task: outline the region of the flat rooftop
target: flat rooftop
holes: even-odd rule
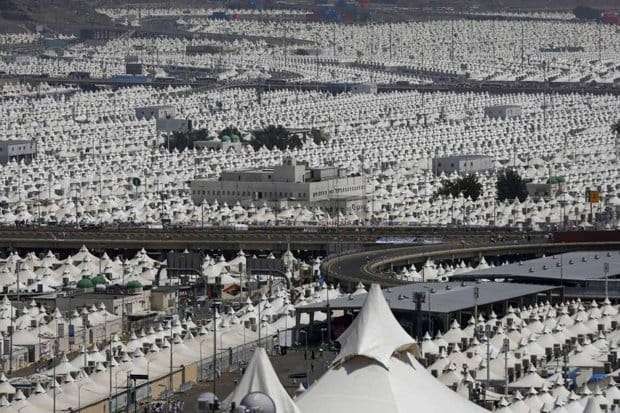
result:
[[[567,280],[580,281],[584,280],[605,278],[605,265],[609,267],[608,278],[615,278],[620,276],[620,251],[580,251],[543,257],[485,269],[475,270],[462,275],[469,277],[473,276],[477,278],[507,278]]]
[[[553,286],[492,282],[477,283],[473,282],[462,282],[432,283],[414,283],[402,286],[384,289],[383,292],[390,307],[393,311],[410,312],[415,311],[414,292],[426,292],[426,301],[422,306],[423,312],[440,313],[451,313],[472,308],[476,305],[474,298],[474,288],[479,287],[479,297],[477,302],[479,306],[517,299],[521,297],[546,293],[558,288]],[[359,309],[363,306],[367,294],[357,294],[330,300],[330,309],[350,310]],[[296,309],[301,312],[320,311],[325,308],[327,303],[323,302],[297,306]],[[429,308],[429,295],[430,297],[430,311]]]
[[[0,144],[7,144],[11,145],[22,144],[30,144],[34,142],[32,140],[14,139],[15,140],[11,139],[5,140],[0,139]]]

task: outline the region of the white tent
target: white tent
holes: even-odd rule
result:
[[[249,364],[241,380],[235,389],[223,402],[223,406],[230,406],[233,402],[239,405],[243,398],[248,394],[252,392],[261,392],[267,394],[274,402],[277,413],[301,413],[280,382],[273,368],[265,351],[262,347],[257,347]]]
[[[362,309],[352,324],[339,339],[341,350],[330,369],[304,393],[296,401],[303,412],[316,412],[333,413],[346,411],[391,413],[409,411],[439,412],[454,411],[455,407],[460,412],[484,412],[484,409],[466,400],[439,382],[417,362],[411,352],[415,350],[415,342],[402,328],[393,315],[378,285],[373,285]]]

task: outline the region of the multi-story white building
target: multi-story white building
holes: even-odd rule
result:
[[[522,116],[522,107],[518,105],[496,105],[494,106],[490,106],[485,108],[485,116],[495,119],[501,118],[502,119],[507,119]]]
[[[489,171],[494,169],[494,161],[492,157],[481,155],[458,155],[454,156],[434,158],[432,164],[433,171],[435,175],[441,175],[442,173],[449,174],[456,172],[460,174],[465,174],[479,172]]]
[[[346,211],[353,211],[359,216],[364,213],[365,199],[364,179],[360,175],[346,176],[343,170],[333,167],[309,168],[307,163],[288,158],[284,160],[283,164],[272,168],[235,171],[224,171],[219,180],[197,179],[192,182],[192,199],[197,204],[216,201],[234,204],[238,201],[244,206],[266,203],[273,206],[296,205],[321,207],[329,212]]]
[[[36,143],[28,140],[7,140],[5,141],[0,141],[0,164],[5,164],[12,160],[18,161],[23,160],[28,163],[36,156]]]

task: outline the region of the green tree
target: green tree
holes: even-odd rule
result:
[[[237,127],[231,126],[227,127],[218,133],[218,138],[222,139],[224,136],[228,136],[232,137],[234,135],[238,137],[241,137],[241,133]]]
[[[511,200],[518,198],[521,203],[526,199],[528,195],[526,183],[516,171],[512,169],[504,169],[498,173],[496,185],[497,193],[497,197],[498,201]]]
[[[316,128],[312,128],[310,132],[310,136],[314,143],[318,145],[321,145],[322,143],[326,143],[328,142],[330,138],[328,134],[322,130]]]
[[[257,150],[264,146],[269,149],[277,148],[283,150],[287,148],[293,149],[301,147],[303,143],[299,137],[291,133],[284,127],[280,125],[276,126],[270,125],[265,128],[260,130],[253,131],[254,139],[250,143],[256,151]]]
[[[170,136],[166,138],[166,144],[170,151],[177,149],[178,151],[182,151],[185,149],[193,149],[195,141],[208,140],[208,129],[197,129],[184,132],[175,132]]]
[[[478,199],[482,193],[482,185],[479,181],[477,176],[473,174],[469,174],[463,177],[460,177],[453,181],[445,180],[442,183],[442,187],[436,192],[435,196],[446,196],[451,195],[454,197],[458,197],[461,192],[464,197],[469,197],[474,201]]]

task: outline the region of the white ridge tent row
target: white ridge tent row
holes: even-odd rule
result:
[[[140,86],[112,92],[79,92],[56,99],[48,96],[38,99],[19,97],[0,103],[0,139],[34,138],[41,153],[31,165],[12,162],[0,168],[7,179],[0,182],[0,224],[32,223],[96,225],[127,223],[158,227],[164,222],[187,226],[270,225],[275,223],[287,225],[320,225],[376,223],[397,223],[403,225],[434,225],[505,226],[541,229],[562,225],[588,228],[590,207],[583,196],[586,188],[600,187],[603,202],[593,205],[593,212],[606,220],[600,223],[610,228],[618,228],[619,184],[615,142],[610,127],[617,113],[619,98],[608,96],[597,97],[528,95],[491,96],[484,94],[429,93],[343,94],[335,96],[314,92],[277,91],[264,93],[259,104],[255,91],[239,90],[187,93],[181,88],[161,92]],[[216,200],[198,206],[192,202],[188,182],[195,178],[217,179],[223,170],[275,166],[288,156],[308,161],[311,166],[334,165],[351,174],[364,172],[366,179],[365,217],[350,212],[337,216],[312,206],[290,204],[277,213],[268,204],[230,205]],[[182,116],[193,119],[197,128],[207,128],[212,134],[234,124],[246,131],[274,124],[296,127],[323,127],[336,133],[328,144],[307,143],[303,148],[289,150],[246,149],[233,153],[203,150],[169,151],[155,148],[166,141],[156,129],[154,120],[136,120],[133,108],[153,104],[172,104]],[[456,174],[436,176],[430,170],[430,158],[463,153],[494,156],[496,168],[513,167],[525,178],[541,184],[562,176],[564,182],[547,196],[497,202],[495,198],[495,173],[479,173],[484,193],[476,201],[462,196],[432,197],[446,179],[456,179]],[[485,106],[508,103],[521,105],[526,116],[505,121],[485,118]],[[141,178],[140,187],[133,187],[132,178]],[[332,113],[340,113],[337,122]]]
[[[341,412],[345,411],[368,412],[397,412],[408,411],[412,408],[427,412],[445,412],[455,410],[466,412],[481,412],[485,410],[463,398],[435,379],[415,360],[416,342],[402,328],[394,317],[378,285],[372,285],[364,306],[351,325],[340,337],[341,350],[327,372],[296,399],[292,401],[280,384],[263,350],[258,349],[238,386],[224,402],[225,408],[234,402],[238,405],[246,393],[259,391],[270,396],[276,405],[278,412],[286,413],[309,412]]]
[[[110,373],[108,369],[112,368],[112,386],[119,389],[126,385],[127,372],[138,374],[148,374],[152,381],[169,373],[170,353],[170,338],[173,337],[173,365],[187,365],[201,361],[200,357],[207,359],[213,355],[213,320],[201,326],[196,325],[191,318],[181,320],[174,319],[149,330],[133,331],[127,342],[122,342],[116,334],[111,340],[115,358],[110,364],[107,359],[107,348],[100,350],[96,347],[90,349],[82,348],[81,354],[70,360],[65,356],[60,356],[55,369],[57,380],[57,409],[77,408],[77,392],[80,387],[85,387],[81,394],[81,405],[84,406],[108,397]],[[258,303],[247,302],[245,306],[235,312],[231,308],[224,313],[216,313],[217,331],[216,342],[218,352],[256,341],[261,331],[263,345],[269,345],[278,332],[295,326],[295,309],[285,292],[278,290],[270,297],[262,296]],[[44,388],[38,384],[27,398],[20,389],[16,391],[6,377],[0,375],[0,412],[16,412],[19,408],[26,406],[36,412],[46,412],[51,408],[51,384]],[[261,354],[257,352],[247,371],[262,371],[266,357],[263,353],[261,360],[255,360]],[[250,386],[257,385],[253,380],[240,382]],[[44,372],[51,377],[54,372],[52,368]],[[319,299],[325,294],[318,294]],[[36,375],[31,377],[33,383]]]
[[[160,284],[165,285],[169,283],[165,266],[166,262],[151,258],[143,248],[133,258],[123,260],[118,256],[112,259],[105,252],[99,257],[92,253],[83,245],[78,252],[63,259],[59,259],[50,251],[41,258],[31,251],[22,258],[14,251],[5,259],[0,259],[0,288],[6,287],[8,292],[15,292],[18,288],[22,292],[42,292],[52,292],[66,285],[75,287],[84,278],[88,278],[96,289],[98,284],[109,285],[126,285],[131,282],[138,282],[143,286],[153,286],[158,270]],[[202,273],[209,285],[214,283],[219,276],[221,284],[225,286],[247,282],[248,277],[262,277],[259,275],[245,276],[246,258],[244,251],[239,251],[234,259],[228,260],[222,255],[218,257],[205,256]],[[297,258],[289,249],[283,254],[282,259],[287,271],[285,275],[291,279],[299,275],[299,269],[311,266]],[[316,267],[321,264],[318,258],[312,265]],[[19,288],[17,284],[19,276]]]
[[[581,386],[588,381],[587,370],[601,367],[609,352],[617,348],[620,329],[611,327],[619,321],[618,306],[612,306],[607,299],[600,305],[594,300],[587,305],[577,300],[551,306],[548,302],[517,309],[510,307],[506,315],[500,319],[492,312],[486,320],[482,314],[477,321],[472,318],[464,330],[455,322],[446,334],[438,333],[434,341],[428,333],[419,345],[403,330],[394,317],[378,286],[373,285],[368,293],[361,286],[355,294],[368,294],[364,306],[351,325],[340,337],[341,349],[325,374],[293,400],[285,393],[263,351],[256,351],[250,367],[233,393],[225,400],[224,405],[238,404],[248,392],[262,392],[270,396],[282,412],[314,412],[369,411],[402,412],[415,406],[416,410],[434,412],[457,411],[485,411],[467,400],[469,386],[486,379],[488,367],[491,381],[504,382],[506,362],[511,370],[516,364],[529,365],[522,375],[509,383],[509,396],[504,397],[489,390],[488,396],[497,399],[497,412],[592,412],[613,411],[613,407],[620,399],[620,392],[613,378],[593,386]],[[546,350],[556,345],[564,346],[571,342],[567,366],[584,370],[585,378],[576,377],[580,391],[569,391],[569,382],[554,370],[558,364],[555,359],[546,360]],[[488,345],[473,338],[475,325],[479,327],[487,325],[495,329]],[[428,360],[429,355],[437,358],[426,370],[415,358],[419,356]],[[486,365],[486,354],[490,350],[491,365]],[[465,341],[470,345],[466,348],[458,349]],[[506,339],[510,345],[507,351],[503,346]],[[462,366],[467,366],[467,373],[462,372]]]

